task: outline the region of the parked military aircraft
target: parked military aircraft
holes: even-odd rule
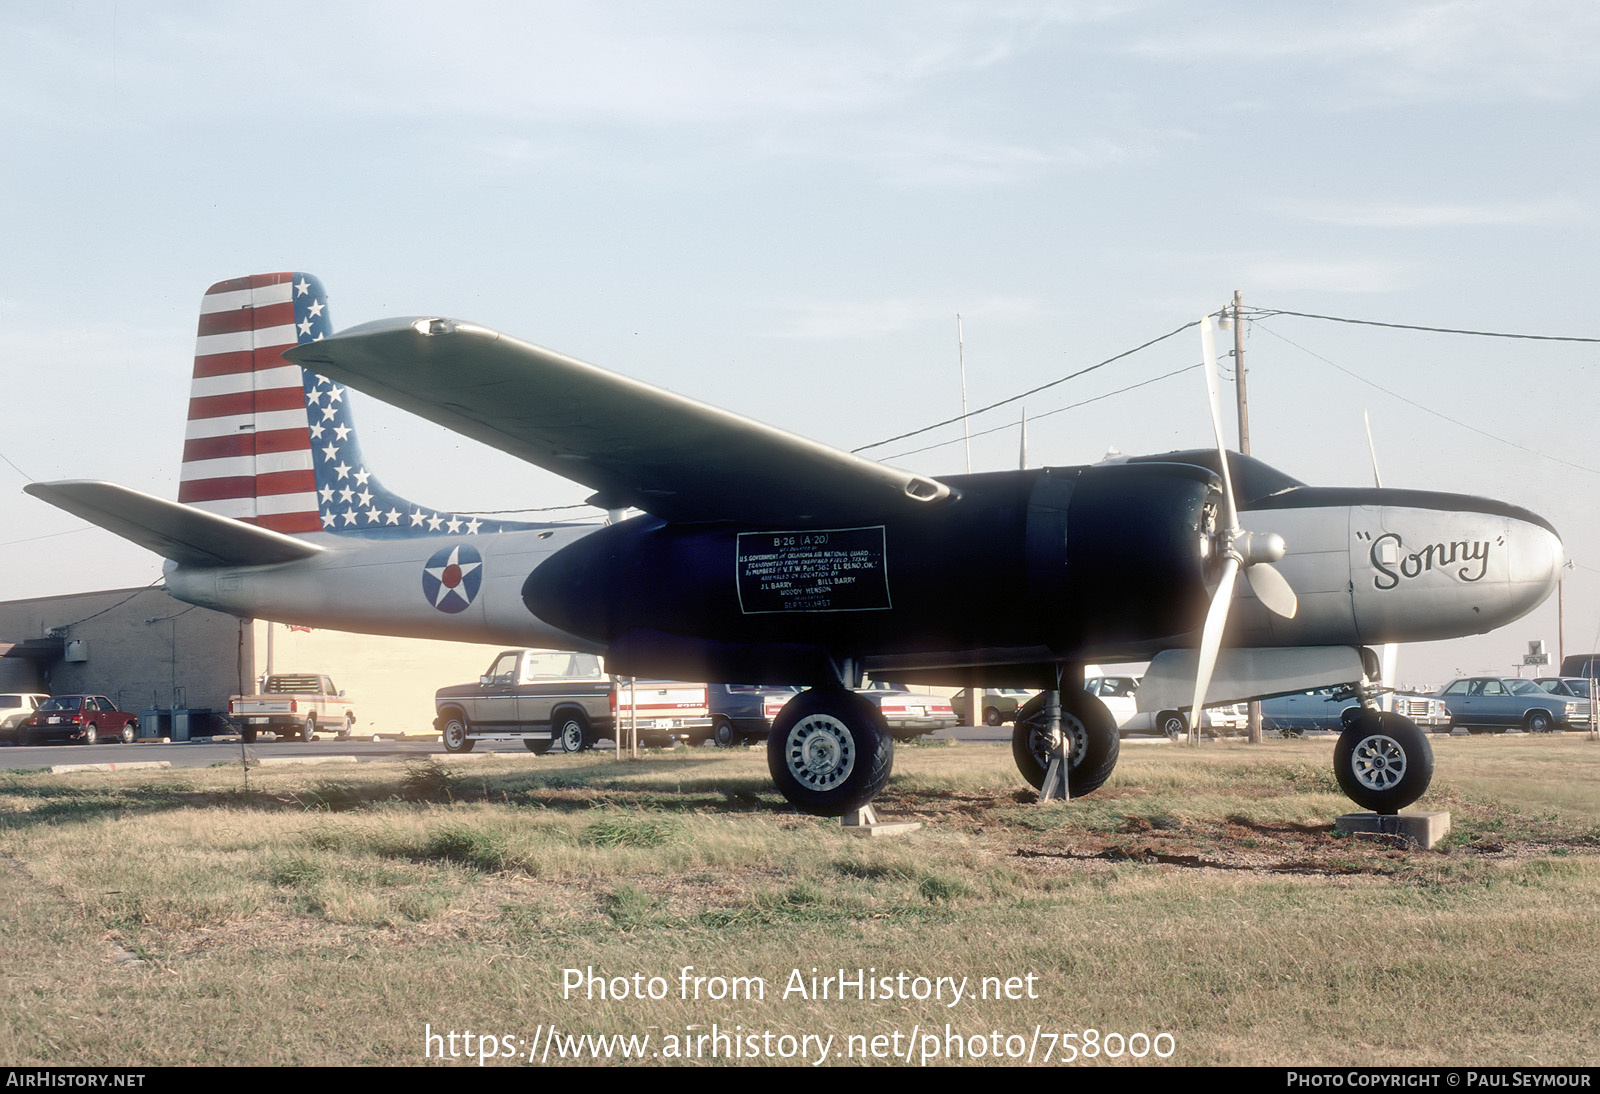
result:
[[[166,589],[184,601],[240,615],[353,631],[602,651],[614,673],[725,681],[789,681],[806,685],[774,724],[767,759],[777,785],[800,809],[838,816],[870,803],[890,777],[893,743],[875,707],[849,690],[868,669],[878,679],[1045,690],[1018,718],[1013,750],[1022,774],[1039,787],[1055,747],[1067,757],[1071,793],[1090,793],[1110,775],[1119,751],[1115,720],[1081,685],[1084,662],[1152,660],[1140,706],[1189,708],[1360,681],[1378,671],[1365,644],[1436,639],[1487,631],[1524,615],[1555,588],[1563,553],[1554,528],[1530,511],[1486,499],[1430,492],[1312,487],[1221,446],[1082,466],[929,477],[879,464],[465,322],[439,317],[379,321],[333,335],[320,282],[299,272],[222,281],[203,300],[178,502],[95,481],[30,484],[29,492],[165,556]],[[383,488],[361,456],[343,384],[356,388],[593,488],[595,506],[643,513],[607,526],[510,522],[418,506]],[[1335,771],[1358,803],[1392,813],[1423,794],[1433,765],[1426,737],[1406,719],[1372,710],[1341,738]]]

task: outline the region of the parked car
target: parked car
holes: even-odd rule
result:
[[[800,688],[790,685],[708,684],[708,703],[713,725],[713,739],[718,746],[729,747],[768,738],[772,721]]]
[[[37,693],[0,693],[0,739],[16,742],[18,729],[36,710],[41,703],[49,699],[48,695]]]
[[[1017,710],[1035,694],[1025,689],[1003,688],[983,691],[978,715],[983,725],[998,726],[1015,720]],[[949,698],[951,705],[958,719],[964,719],[967,711],[968,689],[962,689]]]
[[[1473,733],[1498,732],[1519,727],[1531,733],[1547,732],[1556,729],[1587,727],[1590,716],[1590,705],[1587,700],[1551,693],[1529,679],[1492,677],[1459,678],[1446,686],[1435,696],[1448,707],[1453,725],[1463,726]]]
[[[1305,692],[1261,700],[1263,730],[1292,734],[1315,730],[1342,731],[1348,714],[1361,709],[1360,697],[1339,688],[1323,688]],[[1394,694],[1392,709],[1421,728],[1448,733],[1451,724],[1449,713],[1442,702],[1432,697]]]
[[[1578,698],[1586,700],[1590,698],[1591,679],[1587,677],[1546,677],[1536,678],[1533,682],[1543,689],[1553,694]]]
[[[958,721],[950,700],[927,693],[911,692],[904,684],[869,680],[864,687],[854,690],[877,704],[891,733],[897,740],[904,741],[941,729],[954,727]]]
[[[1159,733],[1175,740],[1187,735],[1187,714],[1178,710],[1143,712],[1137,710],[1136,695],[1141,679],[1131,676],[1093,676],[1085,681],[1085,690],[1101,699],[1117,721],[1120,737],[1136,734]],[[1245,704],[1228,704],[1203,710],[1202,731],[1210,737],[1241,732],[1246,723]]]
[[[31,745],[54,739],[90,745],[106,741],[132,743],[137,736],[137,719],[134,714],[119,710],[107,697],[92,695],[64,695],[47,698],[18,729],[18,742],[25,745]]]

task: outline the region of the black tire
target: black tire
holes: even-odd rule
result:
[[[315,716],[313,715],[308,717],[305,721],[299,728],[298,739],[305,742],[309,742],[314,739],[317,727]]]
[[[563,752],[576,753],[592,747],[593,741],[587,719],[580,712],[569,712],[562,715],[555,724],[555,736],[554,741]]]
[[[774,720],[767,747],[769,770],[779,791],[800,810],[818,816],[842,816],[868,804],[882,791],[893,770],[893,742],[879,708],[870,700],[842,688],[810,689],[790,700]]]
[[[1530,734],[1550,733],[1554,728],[1554,721],[1549,712],[1541,709],[1532,709],[1527,712],[1524,718],[1524,730]]]
[[[1158,713],[1155,723],[1157,731],[1169,739],[1174,741],[1186,739],[1188,730],[1187,720],[1181,711],[1167,710]]]
[[[719,716],[713,729],[713,740],[718,747],[731,748],[744,743],[742,736],[736,731],[730,719],[720,717]]]
[[[984,710],[983,715],[984,724],[988,726],[995,727],[999,726],[1003,724],[1003,718],[1000,711],[994,707],[989,707]]]
[[[446,712],[441,718],[439,725],[443,746],[449,753],[464,753],[471,752],[477,742],[468,738],[467,734],[470,730],[470,724],[464,715],[459,711],[453,709]]]
[[[99,743],[98,727],[91,722],[84,728],[82,743],[88,746],[92,746]]]
[[[537,755],[544,755],[550,752],[555,743],[552,739],[544,739],[524,738],[524,746],[531,752]]]
[[[353,713],[346,716],[345,724],[339,731],[337,735],[339,740],[348,740],[352,734],[356,719]]]
[[[1408,719],[1393,713],[1367,710],[1342,731],[1336,743],[1334,754],[1335,775],[1342,790],[1357,804],[1380,814],[1393,815],[1422,797],[1431,782],[1434,761],[1427,735]]]
[[[1100,699],[1076,688],[1067,688],[1060,693],[1063,730],[1070,738],[1068,785],[1072,797],[1084,796],[1099,788],[1111,775],[1120,754],[1120,740],[1115,719]],[[1045,694],[1033,696],[1018,712],[1013,735],[1013,756],[1020,773],[1036,789],[1042,788],[1049,763],[1051,751],[1045,707]]]
[[[119,742],[125,744],[130,744],[134,742],[136,737],[136,724],[130,721],[124,725],[119,735]]]
[[[243,727],[240,731],[241,738],[244,743],[255,743],[258,735],[258,730],[254,727]]]

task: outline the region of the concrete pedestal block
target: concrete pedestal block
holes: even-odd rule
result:
[[[1425,849],[1430,849],[1449,832],[1451,826],[1450,815],[1447,811],[1433,811],[1427,812],[1403,811],[1396,815],[1384,815],[1368,812],[1345,814],[1336,819],[1335,830],[1358,835],[1364,834],[1393,835],[1399,836]]]

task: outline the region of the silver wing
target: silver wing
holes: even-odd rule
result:
[[[472,324],[428,318],[388,320],[361,326],[284,353],[287,359],[596,490],[594,503],[606,508],[635,507],[670,521],[733,521],[782,524],[802,520],[861,520],[946,499],[951,490],[942,482],[886,466]]]

